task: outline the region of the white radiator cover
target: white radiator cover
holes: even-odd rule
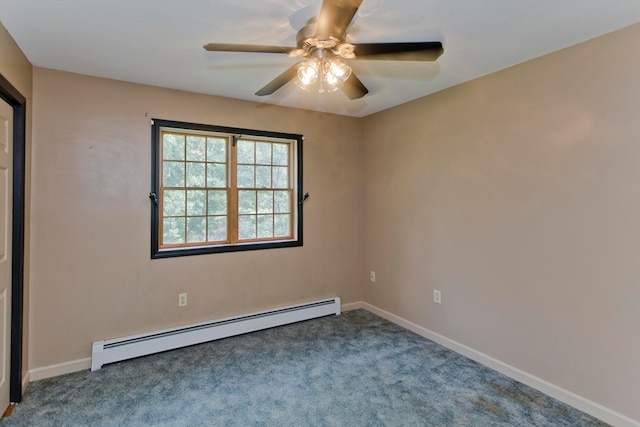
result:
[[[202,343],[223,338],[325,316],[332,315],[339,315],[341,311],[340,297],[334,297],[329,299],[311,302],[292,306],[200,323],[143,334],[134,335],[115,339],[95,341],[92,347],[91,371],[99,370],[105,364]]]

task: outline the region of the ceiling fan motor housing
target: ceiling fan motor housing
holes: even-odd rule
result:
[[[316,30],[317,26],[317,17],[312,17],[303,28],[299,30],[296,37],[297,47],[305,50],[309,46],[313,46],[313,39],[315,39]]]
[[[350,44],[331,36],[327,39],[322,39],[316,35],[318,17],[313,17],[308,21],[306,26],[301,29],[297,34],[296,40],[298,49],[295,49],[294,56],[303,56],[305,57],[318,56],[318,51],[323,51],[319,54],[322,56],[337,56],[347,58],[354,58],[353,54],[354,46]]]

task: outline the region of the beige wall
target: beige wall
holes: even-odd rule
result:
[[[34,72],[35,114],[32,236],[31,369],[88,357],[93,341],[260,310],[337,295],[346,303],[362,300],[358,272],[362,251],[362,238],[359,225],[361,203],[357,195],[361,186],[360,124],[356,119],[282,108],[127,83],[37,68]],[[150,118],[173,120],[304,134],[304,190],[311,194],[304,206],[304,247],[150,260]],[[189,305],[183,309],[177,306],[178,292],[188,292]]]
[[[472,348],[635,419],[640,419],[640,142],[640,26],[634,26],[363,119],[363,144],[365,195],[364,206],[365,268],[377,271],[377,283],[364,282],[364,300]],[[442,290],[442,305],[433,304],[432,290]]]
[[[23,377],[28,370],[28,341],[29,325],[28,320],[29,316],[30,250],[29,244],[30,236],[30,226],[29,219],[30,215],[31,157],[32,90],[32,80],[33,70],[31,64],[1,23],[0,24],[0,73],[27,99],[26,110],[25,161],[25,242],[24,293],[24,317],[23,340]]]

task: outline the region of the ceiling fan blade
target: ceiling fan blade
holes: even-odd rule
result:
[[[442,42],[400,42],[398,43],[368,43],[356,44],[354,49],[355,59],[374,60],[389,60],[412,61],[435,61],[443,52]]]
[[[324,0],[319,15],[316,30],[316,36],[321,39],[328,40],[330,36],[334,37],[339,40],[343,40],[346,29],[351,22],[363,0]]]
[[[298,62],[289,68],[256,92],[255,95],[260,96],[270,95],[272,94],[297,76],[297,70],[299,66],[302,62]]]
[[[370,91],[366,88],[363,84],[355,75],[353,72],[345,82],[341,89],[351,100],[359,99],[365,95]]]
[[[209,43],[203,46],[205,50],[210,51],[239,52],[262,53],[282,53],[287,54],[295,48],[282,46],[258,45],[232,44],[216,43]]]

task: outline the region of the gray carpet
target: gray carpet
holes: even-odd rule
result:
[[[105,366],[97,372],[84,371],[32,383],[11,416],[0,421],[1,426],[543,426],[593,426],[606,425],[585,414],[363,310],[358,310],[335,316],[313,320]]]

